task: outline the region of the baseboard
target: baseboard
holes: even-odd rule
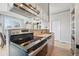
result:
[[[54,40],[62,43],[71,44],[71,42],[66,41],[56,40]]]
[[[56,47],[57,46],[62,48],[69,49],[67,50],[71,49],[71,43],[58,40],[55,40]]]

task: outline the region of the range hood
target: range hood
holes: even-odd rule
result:
[[[34,7],[30,4],[22,3],[13,3],[13,4],[10,9],[10,11],[21,15],[27,17],[37,17],[35,16],[39,15],[40,12]]]

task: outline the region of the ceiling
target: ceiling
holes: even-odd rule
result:
[[[69,9],[73,6],[71,5],[75,5],[72,3],[51,3],[49,4],[50,8],[50,14],[52,14],[64,11]],[[48,13],[48,3],[38,3],[38,5],[42,8],[44,12]]]
[[[73,4],[71,3],[51,3],[50,6],[50,14],[52,14],[60,12],[67,10],[71,8]]]

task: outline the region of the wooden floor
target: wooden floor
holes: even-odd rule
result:
[[[51,52],[51,56],[72,56],[71,51],[69,50],[67,50],[63,48],[58,47],[54,47],[54,49],[52,53]]]
[[[5,45],[2,49],[0,46],[0,56],[6,56],[7,54],[7,50]]]
[[[66,44],[60,42],[55,42],[55,45],[52,53],[51,53],[51,56],[72,56],[71,50],[69,48],[68,49],[66,49]],[[59,46],[58,43],[60,44]],[[64,47],[63,45],[65,45]],[[61,46],[60,46],[61,45]]]

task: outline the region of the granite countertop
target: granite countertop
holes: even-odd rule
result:
[[[42,37],[42,38],[28,44],[29,45],[24,46],[24,48],[28,49],[42,41],[51,36],[53,34],[43,34],[45,35],[40,35],[37,37]]]

